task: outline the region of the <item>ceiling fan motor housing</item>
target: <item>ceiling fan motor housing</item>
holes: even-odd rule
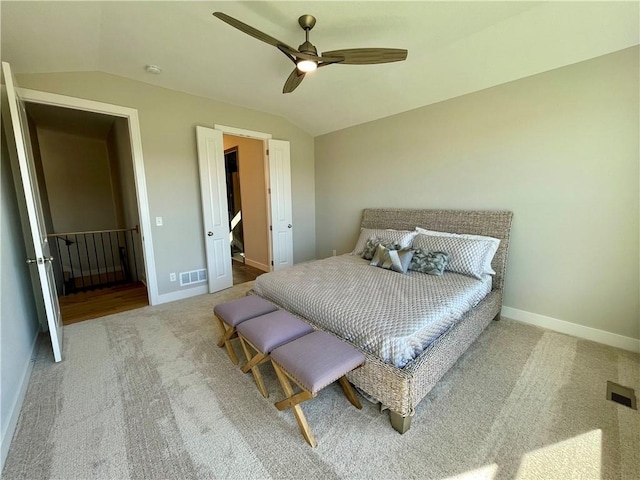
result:
[[[298,47],[298,51],[314,55],[317,55],[317,50],[315,46],[308,41],[306,41]]]

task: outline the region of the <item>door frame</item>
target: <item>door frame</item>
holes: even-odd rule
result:
[[[36,103],[110,115],[125,118],[128,122],[133,164],[135,186],[143,249],[143,255],[147,285],[149,304],[154,305],[161,303],[159,298],[155,259],[152,238],[152,232],[142,148],[141,136],[138,113],[136,109],[74,97],[22,88],[17,89],[24,102]]]
[[[218,124],[214,124],[214,129],[222,132],[223,134],[261,140],[263,144],[263,162],[265,182],[265,190],[267,193],[266,212],[268,223],[271,226],[271,214],[269,193],[270,189],[270,179],[269,164],[266,152],[267,150],[267,141],[273,138],[272,134]],[[273,271],[273,247],[272,243],[271,232],[267,230],[268,246],[268,252],[269,256],[268,260],[268,264],[270,271]]]

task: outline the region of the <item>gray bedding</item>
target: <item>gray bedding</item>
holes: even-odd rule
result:
[[[261,275],[255,281],[254,290],[257,294],[304,318],[346,339],[390,364],[401,368],[418,356],[424,349],[445,332],[469,310],[479,303],[491,290],[491,276],[487,275],[480,280],[448,271],[441,277],[411,271],[405,275],[373,266],[358,256],[343,255],[301,264],[288,269]]]

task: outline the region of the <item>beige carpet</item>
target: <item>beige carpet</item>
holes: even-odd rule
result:
[[[640,479],[640,416],[637,412],[604,399],[608,379],[640,390],[639,355],[506,320],[494,322],[418,407],[411,430],[402,436],[390,428],[387,413],[380,414],[377,406],[363,400],[363,410],[353,409],[337,386],[330,386],[303,407],[319,444],[314,450],[305,443],[290,411],[278,412],[272,402],[283,397],[270,366],[262,366],[272,398],[263,400],[249,375],[243,375],[214,344],[219,334],[211,316],[213,304],[243,295],[251,284],[244,284],[214,295],[206,295],[155,307],[149,307],[65,327],[64,363],[54,365],[47,341],[41,344],[17,429],[2,476],[7,479],[56,479],[323,478],[377,478],[584,479]]]

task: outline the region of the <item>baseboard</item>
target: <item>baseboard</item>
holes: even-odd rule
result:
[[[245,264],[246,264],[253,267],[265,272],[270,272],[270,267],[267,265],[245,258]]]
[[[158,295],[157,301],[156,305],[167,303],[188,298],[195,296],[204,294],[208,293],[208,286],[205,284],[194,288],[192,288],[178,291],[165,294]]]
[[[34,339],[31,349],[31,353],[28,361],[25,367],[17,392],[10,410],[10,414],[5,429],[2,433],[2,438],[0,444],[0,472],[3,470],[6,459],[17,425],[22,406],[27,390],[37,351],[38,341],[40,337],[39,332]]]
[[[526,323],[582,338],[622,349],[640,353],[640,339],[636,339],[589,327],[522,310],[504,306],[502,309],[502,316]]]

